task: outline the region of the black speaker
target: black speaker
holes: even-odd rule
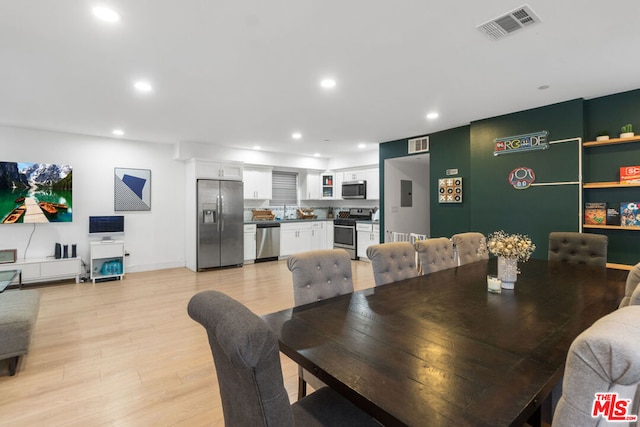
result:
[[[72,258],[76,258],[77,256],[77,246],[76,244],[72,244],[72,252],[71,256]]]
[[[61,244],[57,243],[55,245],[55,259],[60,259],[62,254],[62,251]]]
[[[68,245],[64,245],[63,248],[63,258],[68,258],[69,256],[68,249]]]

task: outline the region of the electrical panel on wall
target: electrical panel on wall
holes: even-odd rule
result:
[[[449,178],[443,178],[438,180],[439,203],[462,203],[462,177],[453,177]]]

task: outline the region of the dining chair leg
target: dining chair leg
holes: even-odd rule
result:
[[[307,384],[305,380],[301,377],[299,377],[298,380],[298,400],[299,400],[306,396],[306,388]]]

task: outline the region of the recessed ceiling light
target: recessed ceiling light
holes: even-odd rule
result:
[[[252,148],[255,150],[259,150],[262,148],[258,145],[256,145]]]
[[[112,134],[118,136],[122,136],[124,135],[124,131],[120,129],[114,129],[112,132]]]
[[[326,89],[330,89],[335,87],[336,86],[336,82],[334,79],[328,78],[324,78],[326,79],[321,80],[320,84],[322,88]]]
[[[300,139],[302,138],[302,134],[299,132],[295,132],[291,135],[293,139]]]
[[[313,156],[316,157],[320,157],[320,153],[314,153]]]
[[[152,87],[150,83],[145,81],[139,81],[134,84],[135,89],[139,91],[140,92],[147,92],[145,93],[151,92],[153,88]]]
[[[439,113],[435,112],[429,112],[426,117],[431,120],[435,119],[439,117]]]
[[[545,90],[550,88],[550,85],[541,85],[543,86],[539,86],[538,89],[541,90]]]
[[[113,10],[105,7],[94,7],[92,10],[93,15],[97,18],[105,22],[111,22],[109,23],[118,22],[120,19],[119,14]]]
[[[358,148],[362,148],[360,149],[366,148],[366,144],[364,143],[360,143],[359,145],[358,143]]]

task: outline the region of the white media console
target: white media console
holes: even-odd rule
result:
[[[77,284],[80,282],[80,277],[82,273],[80,258],[63,258],[59,259],[51,258],[37,259],[18,260],[12,263],[0,264],[0,271],[20,269],[22,272],[22,283],[29,283],[68,279],[74,278]]]

